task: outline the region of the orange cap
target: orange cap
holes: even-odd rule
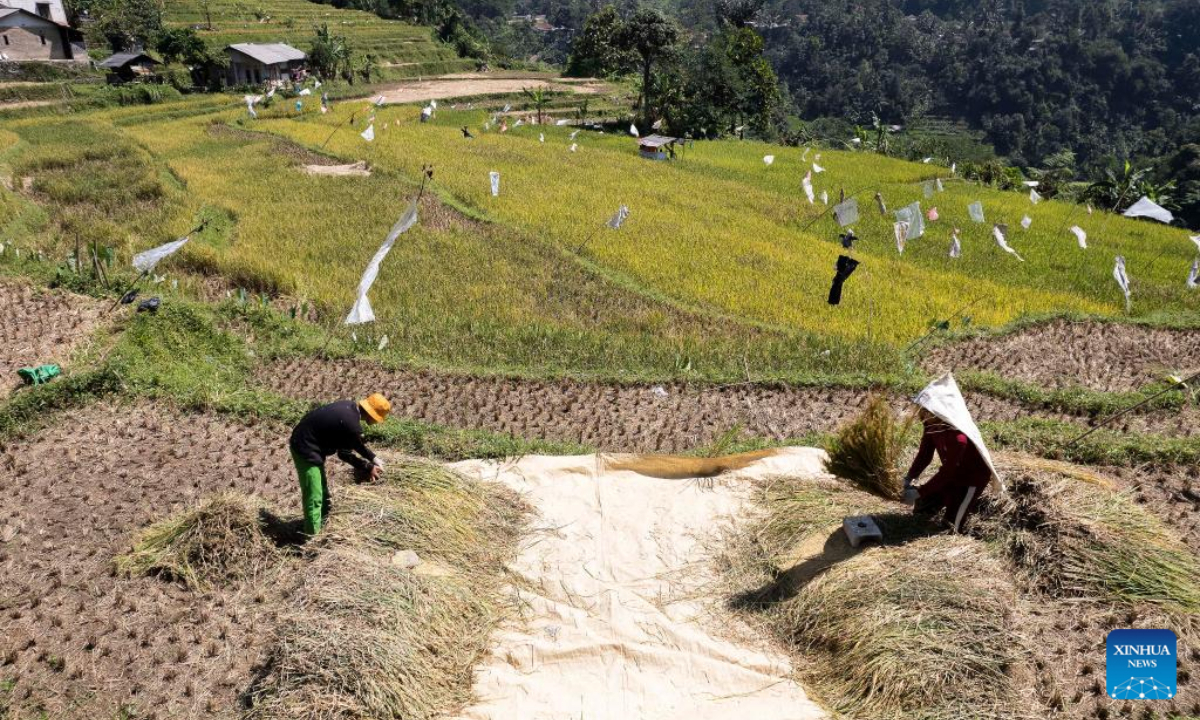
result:
[[[391,411],[392,407],[390,402],[380,393],[375,393],[363,400],[359,401],[359,407],[373,420],[377,423],[383,423]]]

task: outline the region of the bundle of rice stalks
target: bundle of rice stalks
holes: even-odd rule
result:
[[[505,563],[514,557],[529,509],[518,496],[497,484],[475,482],[442,467],[424,463],[389,468],[388,480],[380,485],[341,488],[329,530],[310,545],[319,551],[312,567],[307,570],[299,606],[284,618],[263,679],[251,689],[248,719],[435,718],[469,702],[475,665],[487,654],[490,635],[503,617]],[[410,550],[449,569],[442,575],[430,575],[391,564],[396,550]]]
[[[251,689],[248,720],[283,719],[435,718],[469,702],[474,668],[486,655],[490,633],[498,621],[498,612],[487,596],[464,579],[424,577],[388,563],[386,558],[346,548],[326,550],[307,572],[301,607],[283,617],[265,678]]]
[[[913,424],[912,418],[902,423],[898,421],[886,398],[877,394],[869,402],[861,415],[843,428],[831,439],[827,447],[829,455],[826,471],[850,481],[863,490],[887,499],[900,499],[903,494],[903,478],[900,465],[906,439]]]
[[[774,630],[814,660],[804,672],[806,682],[830,707],[854,717],[913,720],[1010,719],[1030,716],[1021,694],[1029,674],[1021,663],[1024,656],[1014,618],[1016,591],[1004,578],[1003,568],[980,542],[967,538],[942,536],[863,553],[836,566],[775,609]]]
[[[136,537],[131,551],[115,558],[118,573],[127,577],[154,574],[180,581],[195,589],[211,584],[255,578],[281,559],[281,551],[264,533],[260,517],[261,501],[238,493],[225,493],[202,501],[197,505],[146,528]]]
[[[531,508],[515,494],[497,483],[479,483],[438,464],[410,462],[402,466],[389,467],[386,481],[378,485],[344,487],[339,492],[329,531],[320,537],[321,543],[371,548],[381,551],[414,550],[422,557],[471,573],[498,570],[512,555]]]
[[[1006,474],[1009,492],[1006,497],[991,497],[983,508],[975,533],[988,540],[998,541],[1035,587],[1050,594],[1134,605],[1150,604],[1168,611],[1200,612],[1200,559],[1170,533],[1161,521],[1125,494],[1049,472],[1019,471]]]

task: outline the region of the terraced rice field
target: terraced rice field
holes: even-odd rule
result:
[[[166,0],[165,19],[168,25],[194,27],[211,47],[220,48],[236,43],[261,43],[284,42],[306,51],[310,48],[315,27],[327,24],[332,33],[346,35],[355,54],[375,54],[380,62],[404,65],[395,68],[407,75],[432,74],[473,68],[475,63],[459,58],[453,49],[435,40],[429,28],[382,19],[372,13],[338,8],[305,0],[265,0],[250,2],[235,0],[210,0],[206,9],[197,0]],[[209,16],[212,20],[211,30],[208,23]]]

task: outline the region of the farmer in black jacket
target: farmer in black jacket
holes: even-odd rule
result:
[[[391,410],[391,403],[381,394],[375,394],[356,403],[349,400],[332,403],[310,411],[293,430],[290,440],[290,451],[299,476],[304,518],[304,532],[310,536],[318,534],[330,509],[330,492],[325,467],[325,459],[334,454],[363,473],[369,472],[372,480],[378,479],[382,469],[382,463],[364,443],[362,423],[375,424],[383,422]]]

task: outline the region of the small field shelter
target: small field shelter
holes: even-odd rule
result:
[[[680,139],[658,135],[651,135],[638,139],[639,150],[641,157],[654,160],[663,160],[674,159],[675,153],[674,147]]]
[[[99,67],[108,71],[107,80],[108,84],[118,84],[137,81],[149,82],[157,80],[156,69],[160,63],[145,53],[133,52],[129,53],[117,53],[99,63]]]

